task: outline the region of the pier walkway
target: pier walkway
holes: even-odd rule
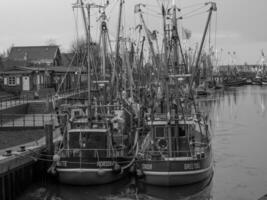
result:
[[[4,110],[9,108],[25,104],[32,103],[36,103],[40,102],[44,103],[49,102],[54,102],[72,97],[78,95],[82,94],[87,92],[87,89],[81,89],[83,90],[75,91],[69,91],[46,97],[48,98],[34,99],[29,99],[29,97],[28,96],[18,97],[20,98],[16,97],[1,98],[0,101],[0,110]]]
[[[57,126],[58,125],[56,117],[56,114],[3,114],[5,115],[0,115],[1,116],[0,123],[0,128],[17,128],[15,127],[22,128],[39,128],[44,127],[45,123],[48,121],[53,121],[55,126]]]

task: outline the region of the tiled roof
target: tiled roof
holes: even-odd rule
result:
[[[19,47],[12,47],[10,52],[9,57],[10,60],[23,61],[27,60],[28,61],[34,61],[36,62],[53,60],[56,56],[56,54],[59,49],[59,47],[57,46],[23,46]]]
[[[67,66],[71,64],[71,62],[73,59],[74,54],[72,53],[61,53],[62,64],[65,66]]]

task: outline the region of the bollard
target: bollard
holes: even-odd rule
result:
[[[6,152],[3,156],[7,157],[12,156],[12,150],[6,150]]]
[[[20,146],[20,148],[19,152],[24,152],[26,149],[26,147],[24,146]]]
[[[45,129],[46,145],[47,152],[49,155],[53,155],[53,124],[52,120],[48,121],[47,121],[45,125]]]

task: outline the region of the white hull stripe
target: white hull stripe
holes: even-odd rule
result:
[[[204,169],[191,171],[182,171],[172,172],[168,172],[152,171],[143,171],[145,175],[154,175],[161,176],[176,175],[191,175],[203,173],[208,171],[212,168],[213,168],[212,164],[210,167]]]
[[[69,169],[63,168],[57,168],[57,171],[60,172],[98,172],[99,170],[104,171],[112,171],[112,169],[106,168],[94,168],[90,169],[74,168],[67,168]]]

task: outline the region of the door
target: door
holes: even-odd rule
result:
[[[22,82],[23,86],[22,84],[23,88],[22,86],[23,91],[29,91],[30,89],[30,80],[28,76],[23,76],[23,84]]]

